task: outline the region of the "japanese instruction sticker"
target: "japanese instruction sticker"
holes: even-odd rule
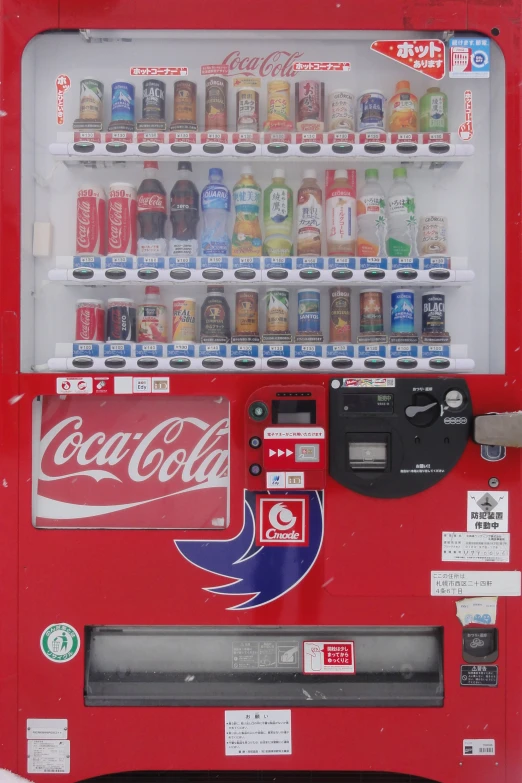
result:
[[[454,532],[443,532],[442,549],[442,561],[492,562],[509,562],[510,542],[510,535],[506,533]]]
[[[291,710],[225,710],[225,748],[227,756],[252,755],[288,755],[292,754],[291,729]]]
[[[508,532],[508,492],[490,491],[479,490],[475,491],[468,491],[467,496],[467,530],[478,532],[482,531],[495,532]]]
[[[58,125],[64,125],[64,94],[70,89],[71,83],[69,76],[65,74],[61,74],[55,79],[56,91],[56,107],[57,113],[56,120]]]
[[[465,599],[456,602],[457,617],[461,622],[463,626],[471,624],[492,625],[496,624],[497,601],[497,597],[487,597],[483,598],[473,598]]]
[[[29,740],[27,752],[28,761],[27,768],[28,773],[51,774],[66,774],[70,773],[70,740]]]
[[[130,76],[188,76],[188,68],[180,66],[161,66],[157,67],[143,66],[132,66],[130,69]]]
[[[355,674],[355,666],[354,645],[353,641],[305,641],[303,644],[303,658],[304,674],[336,674],[340,673],[349,674]]]
[[[463,687],[488,687],[493,688],[498,687],[498,665],[461,665],[460,685]]]
[[[490,72],[490,40],[487,38],[474,38],[452,38],[450,41],[450,70],[449,74],[450,78],[489,78]]]
[[[431,571],[431,596],[438,596],[521,596],[521,571]]]
[[[443,79],[445,72],[445,45],[443,41],[438,39],[412,40],[402,40],[382,40],[374,41],[371,45],[371,49],[387,57],[429,77],[438,80]]]
[[[495,739],[469,739],[463,741],[463,755],[467,756],[470,755],[484,756],[486,755],[490,756],[495,755]]]

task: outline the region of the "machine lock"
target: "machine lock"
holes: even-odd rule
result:
[[[518,448],[522,447],[522,411],[519,412],[483,415],[475,417],[474,424],[473,438],[477,444],[488,446],[513,447]]]

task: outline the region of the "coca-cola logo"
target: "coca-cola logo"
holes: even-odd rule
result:
[[[248,76],[293,78],[297,74],[293,69],[293,64],[303,56],[303,52],[291,52],[283,50],[274,51],[265,56],[256,56],[242,54],[239,50],[235,50],[227,55],[221,63],[228,66],[230,76],[237,74]]]
[[[156,193],[143,193],[138,195],[138,211],[155,211],[166,212],[166,199],[165,195]]]
[[[90,251],[96,220],[96,199],[92,198],[78,198],[77,203],[77,248],[86,251]]]
[[[123,223],[124,205],[122,201],[117,199],[110,199],[109,204],[109,247],[112,249],[120,249],[123,245],[122,238],[123,240]]]
[[[228,461],[228,402],[220,398],[178,398],[174,401],[122,400],[110,398],[103,407],[84,399],[84,407],[72,401],[45,398],[42,419],[37,516],[44,520],[54,519],[53,526],[162,527],[211,527],[216,518],[224,521],[227,515]],[[194,501],[193,492],[205,492],[205,499]],[[104,516],[104,524],[95,520]],[[143,506],[148,509],[144,519]]]

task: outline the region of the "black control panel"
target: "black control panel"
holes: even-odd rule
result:
[[[330,381],[330,450],[329,471],[331,476],[345,487],[369,496],[381,498],[397,498],[415,494],[432,486],[445,477],[461,457],[471,433],[472,419],[471,401],[467,384],[460,378],[403,378],[376,379],[335,378]]]

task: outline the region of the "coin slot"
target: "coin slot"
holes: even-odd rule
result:
[[[152,142],[143,142],[138,145],[139,152],[147,154],[153,154],[159,152],[160,147],[158,143]]]
[[[144,369],[152,369],[158,367],[158,360],[153,357],[142,357],[137,360],[137,367]]]
[[[202,271],[202,277],[206,280],[219,280],[223,278],[223,270],[215,268],[209,268]]]
[[[288,272],[286,269],[276,268],[275,269],[271,269],[267,271],[267,277],[272,280],[282,280],[288,278]]]
[[[249,369],[255,367],[255,359],[248,357],[240,357],[242,358],[237,358],[234,362],[235,367],[239,369]]]
[[[256,271],[252,269],[239,269],[234,272],[235,278],[241,280],[253,280],[256,276]]]
[[[332,366],[336,369],[347,369],[353,366],[353,362],[352,359],[345,357],[340,357],[332,359]]]
[[[267,360],[267,366],[271,369],[282,369],[288,367],[288,360],[282,357],[272,357]]]
[[[364,145],[364,152],[371,154],[380,154],[384,153],[386,148],[384,143],[378,142],[369,142]]]
[[[429,152],[433,154],[447,154],[450,150],[450,144],[446,142],[440,141],[432,142],[428,145]]]
[[[256,150],[256,144],[249,142],[240,142],[235,145],[235,151],[240,154],[253,154]]]
[[[91,142],[77,142],[73,144],[73,150],[78,153],[84,154],[93,152],[95,148],[95,144]]]
[[[321,151],[321,146],[319,143],[311,142],[306,142],[301,144],[299,148],[302,154],[316,154]]]
[[[267,151],[272,154],[277,155],[287,153],[289,148],[287,143],[283,143],[277,142],[278,143],[274,142],[267,145]]]
[[[403,269],[397,271],[396,275],[398,279],[403,280],[412,280],[417,279],[418,275],[417,271],[410,269]]]
[[[110,280],[120,280],[126,278],[126,270],[122,268],[115,267],[111,268],[105,270],[105,277]]]
[[[302,269],[299,273],[300,278],[306,280],[315,280],[320,278],[321,274],[320,270],[314,269]]]
[[[207,369],[217,369],[223,367],[223,359],[216,357],[209,357],[202,360],[202,366]]]
[[[353,278],[353,271],[349,269],[334,269],[331,274],[333,279],[338,280],[347,280]]]
[[[385,366],[385,360],[381,358],[373,357],[372,358],[368,358],[364,360],[364,367],[371,369],[379,369]]]
[[[443,280],[447,280],[450,276],[450,271],[446,269],[433,269],[429,271],[429,275],[430,279],[436,280],[438,281]]]
[[[75,279],[81,280],[85,280],[92,279],[94,275],[93,269],[89,268],[78,268],[74,269],[72,274]]]
[[[343,143],[340,142],[332,144],[332,152],[339,155],[352,153],[353,149],[353,145],[349,143]]]
[[[126,362],[125,358],[116,356],[118,357],[110,357],[105,360],[105,366],[110,369],[120,369],[126,366]]]
[[[174,269],[170,271],[170,277],[174,280],[179,280],[177,281],[189,279],[191,276],[191,270],[187,269]]]
[[[175,357],[170,360],[169,365],[174,369],[185,369],[191,366],[191,359],[184,357]]]
[[[189,154],[192,150],[192,144],[185,142],[177,142],[172,144],[171,144],[170,148],[173,153],[178,154]]]
[[[122,142],[110,142],[106,144],[106,151],[110,153],[117,154],[121,154],[127,152],[127,144]]]
[[[93,367],[94,362],[92,358],[83,356],[85,357],[75,357],[72,361],[73,367],[81,369],[85,369]]]
[[[224,146],[222,143],[214,142],[209,142],[203,145],[203,151],[208,154],[221,154],[224,150]]]
[[[299,366],[304,369],[315,369],[319,367],[321,363],[318,358],[310,357],[306,357],[299,360]]]
[[[416,143],[412,142],[401,142],[396,145],[397,152],[404,154],[413,154],[417,151],[418,147]]]
[[[138,270],[137,275],[139,279],[147,281],[149,280],[153,280],[158,278],[159,274],[158,270],[153,268],[147,268]]]

